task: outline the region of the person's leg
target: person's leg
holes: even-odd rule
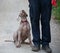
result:
[[[39,23],[40,13],[39,4],[39,0],[29,0],[29,4],[30,10],[29,8],[30,13],[30,17],[31,23],[32,28],[33,40],[34,45],[39,47],[40,45],[40,32]]]
[[[52,5],[51,4],[51,0],[41,0],[41,19],[42,31],[42,47],[47,46],[45,45],[49,46],[50,41],[51,43],[51,39],[50,26],[51,14]],[[50,49],[50,48],[49,47],[49,49]]]
[[[51,14],[52,5],[51,4],[51,0],[41,0],[41,19],[42,31],[42,43],[43,45],[48,44],[51,42],[51,37],[50,30],[50,26]]]

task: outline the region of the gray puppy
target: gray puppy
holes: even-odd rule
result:
[[[13,38],[14,42],[16,46],[17,47],[21,47],[21,46],[22,43],[28,43],[24,41],[28,38],[29,42],[28,44],[30,44],[30,47],[32,45],[31,40],[30,27],[29,23],[27,19],[27,15],[28,16],[26,12],[23,10],[22,10],[19,15],[19,17],[21,17],[20,25],[18,30],[14,33]]]

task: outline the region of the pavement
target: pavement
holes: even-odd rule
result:
[[[13,42],[5,42],[5,40],[13,40],[13,36],[14,32],[18,29],[19,25],[19,21],[17,21],[18,16],[20,11],[23,9],[29,14],[29,9],[28,5],[29,7],[28,3],[29,5],[28,0],[0,0],[0,53],[47,53],[45,51],[41,50],[39,52],[35,52],[31,51],[31,47],[28,45],[24,45],[26,44],[21,45],[21,48],[16,48]],[[53,52],[51,53],[60,53],[60,24],[56,21],[52,19],[51,20],[51,38],[52,36],[50,45],[51,47]],[[27,18],[29,22],[30,23],[29,15]],[[28,41],[27,39],[26,41]],[[48,32],[47,31],[47,33],[48,33]]]

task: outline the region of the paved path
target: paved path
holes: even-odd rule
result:
[[[28,14],[28,9],[29,11],[28,6],[28,1],[26,0],[0,0],[0,53],[35,53],[33,52],[32,52],[30,46],[28,45],[22,45],[22,47],[20,48],[16,48],[14,44],[11,42],[7,43],[9,42],[4,42],[4,40],[8,39],[13,40],[12,36],[13,38],[13,33],[17,30],[19,26],[19,22],[17,20],[18,15],[20,11],[20,10],[24,9]],[[53,53],[60,53],[60,25],[52,19],[51,22],[51,29],[52,41],[50,45],[53,51]],[[46,52],[42,50],[38,52],[36,53],[44,53]],[[28,20],[30,21],[29,17]]]

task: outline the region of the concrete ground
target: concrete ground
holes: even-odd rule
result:
[[[12,36],[13,38],[13,33],[18,29],[19,25],[19,21],[17,21],[17,20],[20,10],[24,9],[27,13],[29,13],[28,2],[28,0],[0,0],[0,53],[33,53],[35,52],[32,52],[30,46],[28,45],[22,45],[22,47],[20,48],[16,48],[14,44],[11,42],[4,42],[4,40],[9,39],[9,40],[13,40]],[[59,23],[58,23],[52,19],[51,22],[51,34],[52,40],[50,44],[51,47],[53,51],[52,53],[60,53],[60,27]],[[45,51],[41,50],[38,52],[35,53],[46,53]],[[30,22],[29,16],[28,18],[29,22]],[[48,33],[48,32],[47,31],[47,33]]]

